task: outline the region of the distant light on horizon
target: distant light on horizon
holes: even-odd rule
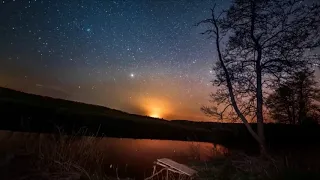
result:
[[[140,99],[138,99],[137,104],[139,104],[141,109],[144,111],[144,115],[155,118],[168,118],[168,116],[171,112],[172,108],[172,104],[171,104],[164,98],[158,98],[155,96],[147,97],[142,95]]]
[[[155,118],[162,118],[163,117],[164,109],[159,107],[151,107],[149,110],[149,116]]]
[[[161,118],[159,114],[155,113],[154,114],[150,114],[150,117],[155,118]]]

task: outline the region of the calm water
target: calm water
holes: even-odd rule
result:
[[[104,164],[108,173],[112,175],[118,174],[120,176],[141,177],[145,177],[149,175],[155,160],[159,158],[170,158],[180,163],[187,164],[195,160],[205,161],[220,155],[220,153],[227,150],[221,146],[209,143],[163,140],[131,139],[109,138],[99,138],[99,139],[92,148],[98,148],[102,153],[105,159]],[[0,134],[0,143],[6,146],[2,145],[0,151],[3,152],[8,151],[24,144],[29,144],[26,142],[35,142],[42,138],[43,135],[32,133],[25,133],[1,131]]]

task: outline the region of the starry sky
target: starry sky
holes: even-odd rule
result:
[[[0,5],[0,86],[7,87],[31,93],[93,104],[101,105],[131,113],[171,119],[209,120],[200,110],[200,106],[208,104],[209,95],[213,88],[210,83],[213,76],[211,70],[216,55],[213,43],[204,36],[199,34],[203,29],[194,26],[194,24],[210,16],[209,8],[213,6],[213,0],[77,0],[1,0]],[[225,8],[229,6],[229,1],[220,0],[216,1],[218,8]]]
[[[201,106],[207,103],[209,93],[213,90],[210,81],[213,77],[210,72],[215,54],[213,45],[205,36],[198,34],[204,30],[193,25],[210,15],[209,9],[214,3],[210,0],[199,1],[193,0],[92,0],[5,0],[0,2],[0,86],[43,95],[105,106],[133,113],[171,119],[179,119],[202,120],[207,119],[200,110]],[[228,7],[228,2],[222,0],[217,2],[220,8]]]

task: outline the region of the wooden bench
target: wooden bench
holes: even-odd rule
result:
[[[156,159],[158,160],[154,162],[155,164],[153,167],[153,172],[151,176],[145,179],[145,180],[149,180],[153,178],[159,174],[164,171],[166,171],[166,180],[169,180],[169,172],[171,172],[179,174],[179,178],[181,176],[188,176],[191,180],[197,173],[198,172],[194,170],[183,164],[181,164],[170,159],[166,158],[162,158],[160,159]],[[157,165],[162,167],[163,168],[158,171],[156,171],[156,169]]]

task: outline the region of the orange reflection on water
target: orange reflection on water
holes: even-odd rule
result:
[[[120,159],[129,160],[129,161],[125,163],[140,163],[143,161],[148,164],[152,164],[152,162],[159,158],[171,158],[180,162],[187,162],[191,159],[196,159],[204,161],[208,160],[213,157],[221,155],[226,152],[226,149],[222,146],[209,143],[197,142],[176,141],[166,140],[160,140],[138,139],[129,139],[107,138],[103,138],[100,145],[100,149],[108,151],[106,154],[113,154],[113,158],[114,157],[118,156],[114,154],[119,154]]]

